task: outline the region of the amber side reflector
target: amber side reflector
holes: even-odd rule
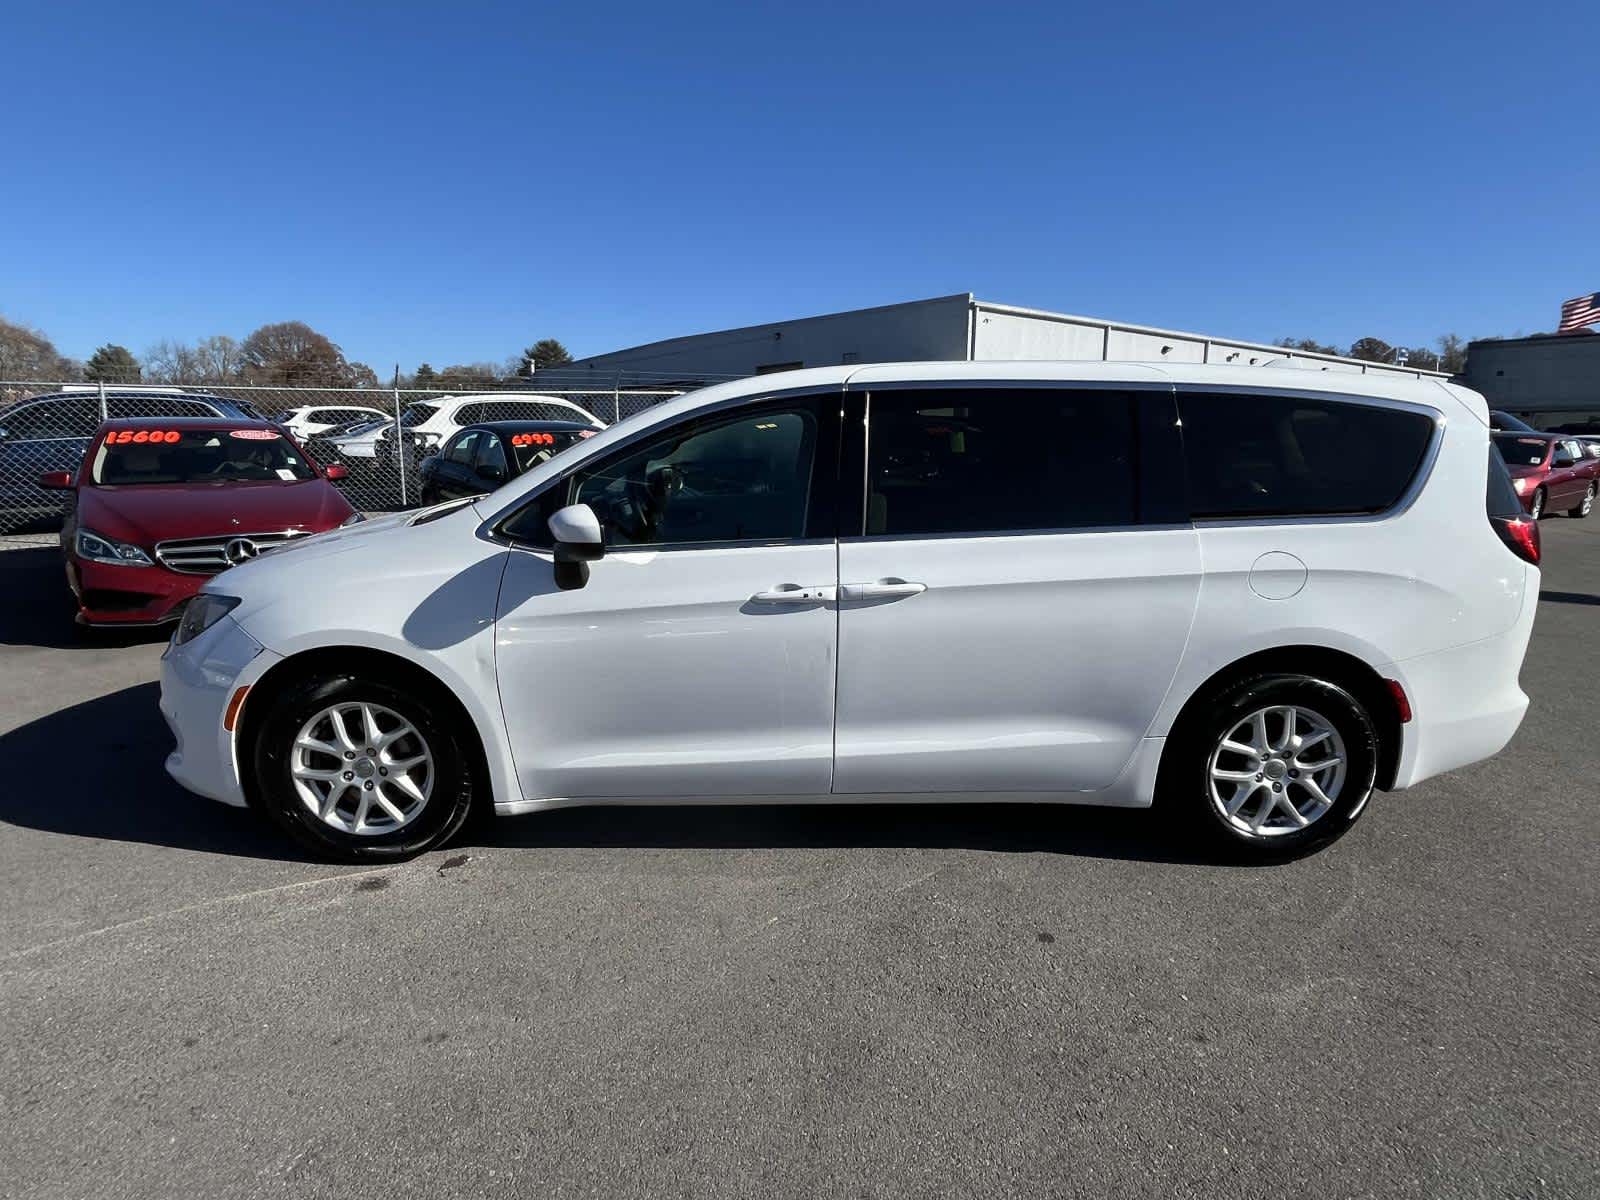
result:
[[[236,690],[230,699],[226,709],[223,724],[225,730],[232,732],[235,728],[239,714],[250,689],[250,685],[246,685]]]

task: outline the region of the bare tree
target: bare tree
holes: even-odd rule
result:
[[[199,378],[205,382],[224,382],[236,379],[242,371],[244,360],[241,345],[234,339],[226,335],[214,335],[200,340],[195,349]]]
[[[252,332],[240,346],[244,375],[250,383],[286,386],[336,386],[348,384],[349,366],[341,350],[325,336],[298,320],[265,325]]]
[[[48,337],[37,329],[0,318],[0,380],[59,380],[76,378],[81,368],[60,354]]]
[[[1467,356],[1467,347],[1465,341],[1455,333],[1448,333],[1436,339],[1439,350],[1438,358],[1441,364],[1438,369],[1454,373],[1458,373],[1464,370]]]
[[[144,358],[145,377],[155,382],[166,383],[182,383],[198,381],[201,377],[200,357],[196,349],[184,343],[170,339],[164,339],[147,349]]]

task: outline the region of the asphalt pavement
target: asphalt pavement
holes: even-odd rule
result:
[[[54,550],[0,552],[0,1197],[829,1196],[1600,1197],[1600,737],[1600,521],[1546,520],[1543,599],[1523,678],[1534,704],[1512,747],[1494,760],[1375,801],[1355,831],[1321,855],[1254,870],[1210,861],[1147,814],[1020,807],[595,809],[491,822],[465,843],[394,868],[341,868],[305,861],[250,816],[184,794],[160,769],[171,741],[155,705],[160,638],[84,639],[74,633]]]

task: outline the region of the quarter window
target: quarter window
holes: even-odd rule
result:
[[[1030,531],[1128,525],[1136,520],[1137,479],[1134,396],[1121,392],[1016,388],[975,390],[953,389],[873,392],[869,398],[866,534],[882,536]]]
[[[1189,394],[1178,395],[1192,512],[1197,519],[1378,513],[1397,504],[1419,471],[1434,429],[1434,421],[1423,413],[1351,402],[1264,394]]]

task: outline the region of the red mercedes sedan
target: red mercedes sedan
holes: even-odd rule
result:
[[[79,602],[79,624],[112,626],[153,625],[180,618],[185,603],[211,575],[290,540],[361,520],[332,482],[344,475],[344,467],[319,468],[283,430],[273,424],[226,419],[148,418],[105,422],[93,436],[77,473],[51,472],[40,477],[41,486],[75,492],[61,532],[67,579]]]

